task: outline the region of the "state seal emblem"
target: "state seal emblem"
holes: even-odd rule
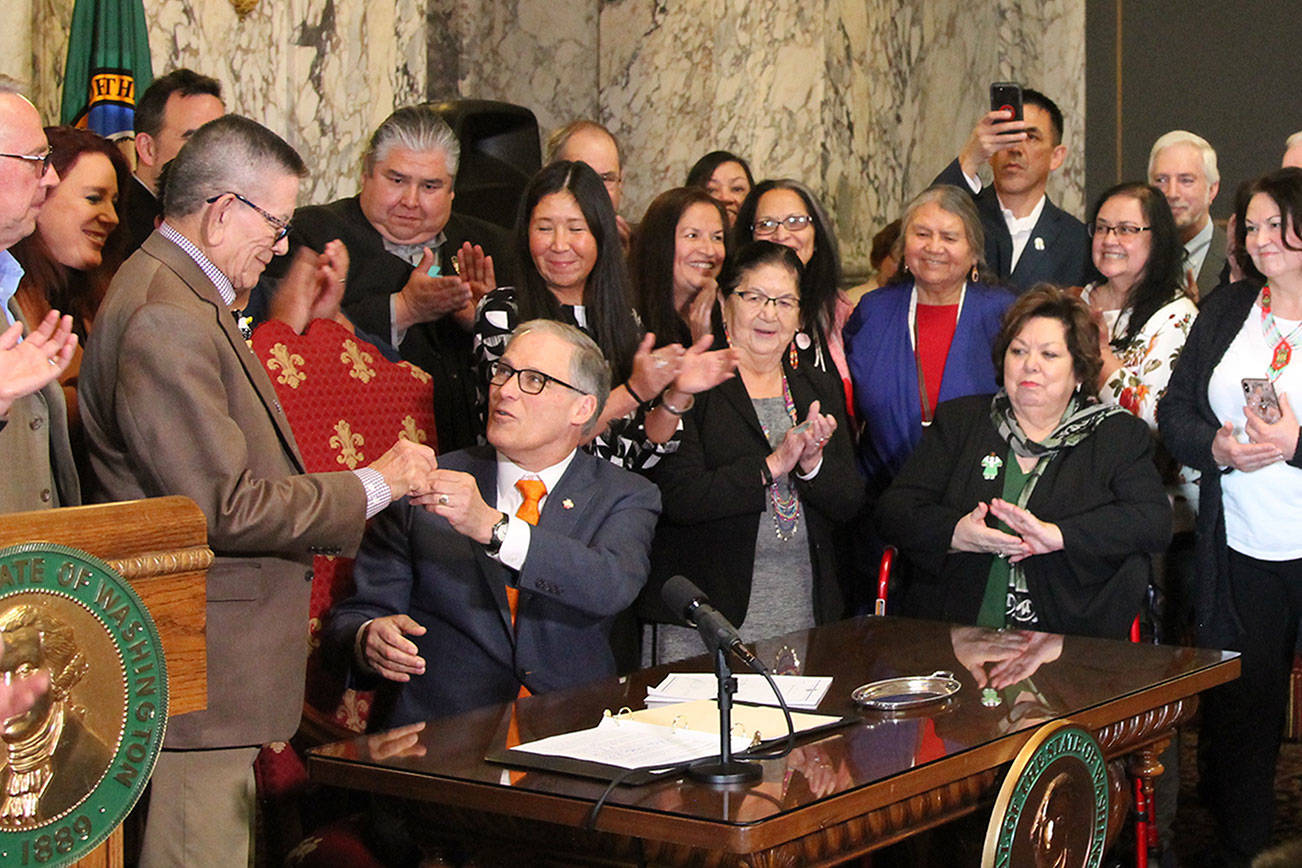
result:
[[[22,682],[36,690],[29,706],[0,721],[3,761],[0,767],[0,866],[66,865],[88,854],[122,822],[145,788],[164,738],[168,705],[167,677],[159,634],[150,615],[128,583],[102,561],[76,549],[54,544],[31,543],[0,549],[0,679],[9,687]]]
[[[1042,726],[1018,753],[999,792],[987,831],[981,865],[985,868],[1098,868],[1103,859],[1110,801],[1106,764],[1098,743],[1089,732],[1065,719]]]

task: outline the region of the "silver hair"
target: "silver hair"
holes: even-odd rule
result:
[[[1286,140],[1286,149],[1291,148],[1298,145],[1302,145],[1302,131],[1298,131],[1289,136]]]
[[[443,153],[448,173],[455,181],[459,162],[460,144],[454,132],[433,107],[429,103],[399,108],[383,121],[373,134],[362,157],[363,174],[369,175],[377,163],[385,159],[394,146],[421,153],[438,151]]]
[[[1156,140],[1150,151],[1147,170],[1148,178],[1153,179],[1155,161],[1162,150],[1178,144],[1188,144],[1197,149],[1202,159],[1204,175],[1209,185],[1218,183],[1220,179],[1215,150],[1206,139],[1194,133],[1184,130],[1173,130],[1163,135]]]
[[[585,425],[582,433],[586,437],[594,431],[609,396],[611,384],[611,369],[601,350],[592,338],[576,327],[555,320],[535,319],[519,324],[512,333],[510,343],[524,335],[532,333],[545,334],[559,339],[570,345],[573,350],[568,378],[571,385],[596,399],[596,407],[591,417]]]
[[[960,218],[971,250],[980,268],[984,270],[987,266],[984,254],[984,232],[981,221],[971,197],[967,192],[951,185],[938,184],[928,188],[917,195],[906,206],[902,215],[900,232],[891,252],[897,262],[903,263],[903,253],[910,226],[918,211],[925,205],[933,202],[947,212]]]
[[[301,178],[307,176],[307,169],[298,153],[286,142],[272,131],[254,121],[238,115],[228,114],[201,126],[187,142],[165,170],[163,181],[163,214],[169,218],[184,217],[198,212],[210,198],[226,192],[235,192],[256,198],[258,190],[272,177],[291,175]]]

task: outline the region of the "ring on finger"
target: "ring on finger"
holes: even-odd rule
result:
[[[450,499],[447,494],[441,494],[438,499],[438,503],[444,506],[448,505]]]

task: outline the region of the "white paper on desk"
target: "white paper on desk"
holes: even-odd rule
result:
[[[711,673],[670,673],[660,684],[648,689],[646,700],[648,704],[692,701],[717,697],[717,678]],[[815,710],[832,684],[832,677],[778,675],[773,677],[789,707]],[[738,688],[734,701],[778,706],[777,697],[762,675],[751,674],[737,675]]]
[[[720,747],[719,735],[672,728],[630,720],[604,718],[597,727],[554,736],[509,748],[514,751],[600,763],[627,769],[650,766],[667,767],[702,758],[718,755]],[[732,750],[739,753],[749,746],[748,738],[732,737]]]

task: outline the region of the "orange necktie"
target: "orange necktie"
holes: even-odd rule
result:
[[[540,516],[539,503],[546,494],[546,485],[541,479],[521,479],[515,483],[515,487],[522,495],[524,499],[515,516],[532,525],[537,525]],[[508,748],[518,745],[520,741],[518,726],[517,710],[513,705],[510,716],[506,744]],[[515,625],[519,593],[517,588],[507,585],[506,591],[512,624]],[[523,698],[531,695],[527,687],[522,684],[516,698]],[[511,783],[516,783],[524,774],[520,772],[514,771],[510,773]]]
[[[540,515],[539,504],[542,497],[546,495],[546,485],[541,479],[526,479],[522,478],[515,483],[515,487],[525,498],[515,515],[531,525],[537,525]],[[518,589],[508,584],[506,591],[512,624],[514,625],[518,606]]]

